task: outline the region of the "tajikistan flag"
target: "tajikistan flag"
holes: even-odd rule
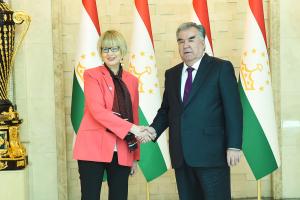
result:
[[[81,13],[82,13],[79,34],[79,41],[77,54],[76,59],[76,64],[74,69],[73,86],[72,96],[71,115],[71,119],[73,128],[76,134],[80,125],[83,114],[84,104],[84,87],[83,76],[84,70],[102,65],[102,61],[98,54],[97,49],[97,42],[99,38],[100,32],[96,2],[96,0],[82,0]]]
[[[207,0],[193,0],[192,21],[196,23],[197,24],[201,24],[204,28],[206,32],[205,43],[205,52],[209,55],[213,56],[213,49],[211,33],[210,26],[209,14],[208,13]]]
[[[135,18],[132,39],[133,42],[131,48],[129,71],[139,79],[139,117],[141,125],[149,125],[152,121],[160,106],[161,102],[160,92],[156,66],[155,65],[155,59],[152,34],[151,25],[147,0],[135,0],[135,7],[134,14]],[[170,161],[166,133],[163,133],[156,143],[149,142],[141,145],[141,155],[139,165],[147,181],[150,181],[161,175],[170,168]]]
[[[246,26],[245,41],[245,45],[241,60],[239,86],[241,99],[243,107],[244,126],[243,135],[243,151],[249,165],[256,179],[259,179],[272,172],[280,166],[280,161],[278,145],[276,124],[271,83],[271,75],[267,47],[262,0],[249,0],[248,14]]]

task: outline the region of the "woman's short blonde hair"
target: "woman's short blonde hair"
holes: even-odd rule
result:
[[[97,49],[98,47],[98,52],[100,53],[100,57],[102,53],[102,49],[105,47],[119,47],[120,51],[121,57],[124,57],[127,53],[127,45],[125,40],[121,33],[115,30],[109,30],[104,33],[103,33],[99,39]]]

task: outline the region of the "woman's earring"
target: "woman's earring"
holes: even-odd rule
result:
[[[121,58],[120,63],[122,67],[124,67],[123,64],[124,66],[123,59],[124,58]]]

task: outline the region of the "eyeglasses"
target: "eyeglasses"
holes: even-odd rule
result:
[[[102,50],[103,53],[108,53],[109,51],[113,52],[117,52],[121,49],[117,46],[115,47],[103,47]]]

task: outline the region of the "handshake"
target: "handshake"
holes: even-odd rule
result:
[[[141,126],[133,125],[131,129],[130,130],[131,133],[135,135],[135,137],[140,141],[138,142],[145,143],[151,141],[155,139],[157,135],[155,129],[153,127]]]

